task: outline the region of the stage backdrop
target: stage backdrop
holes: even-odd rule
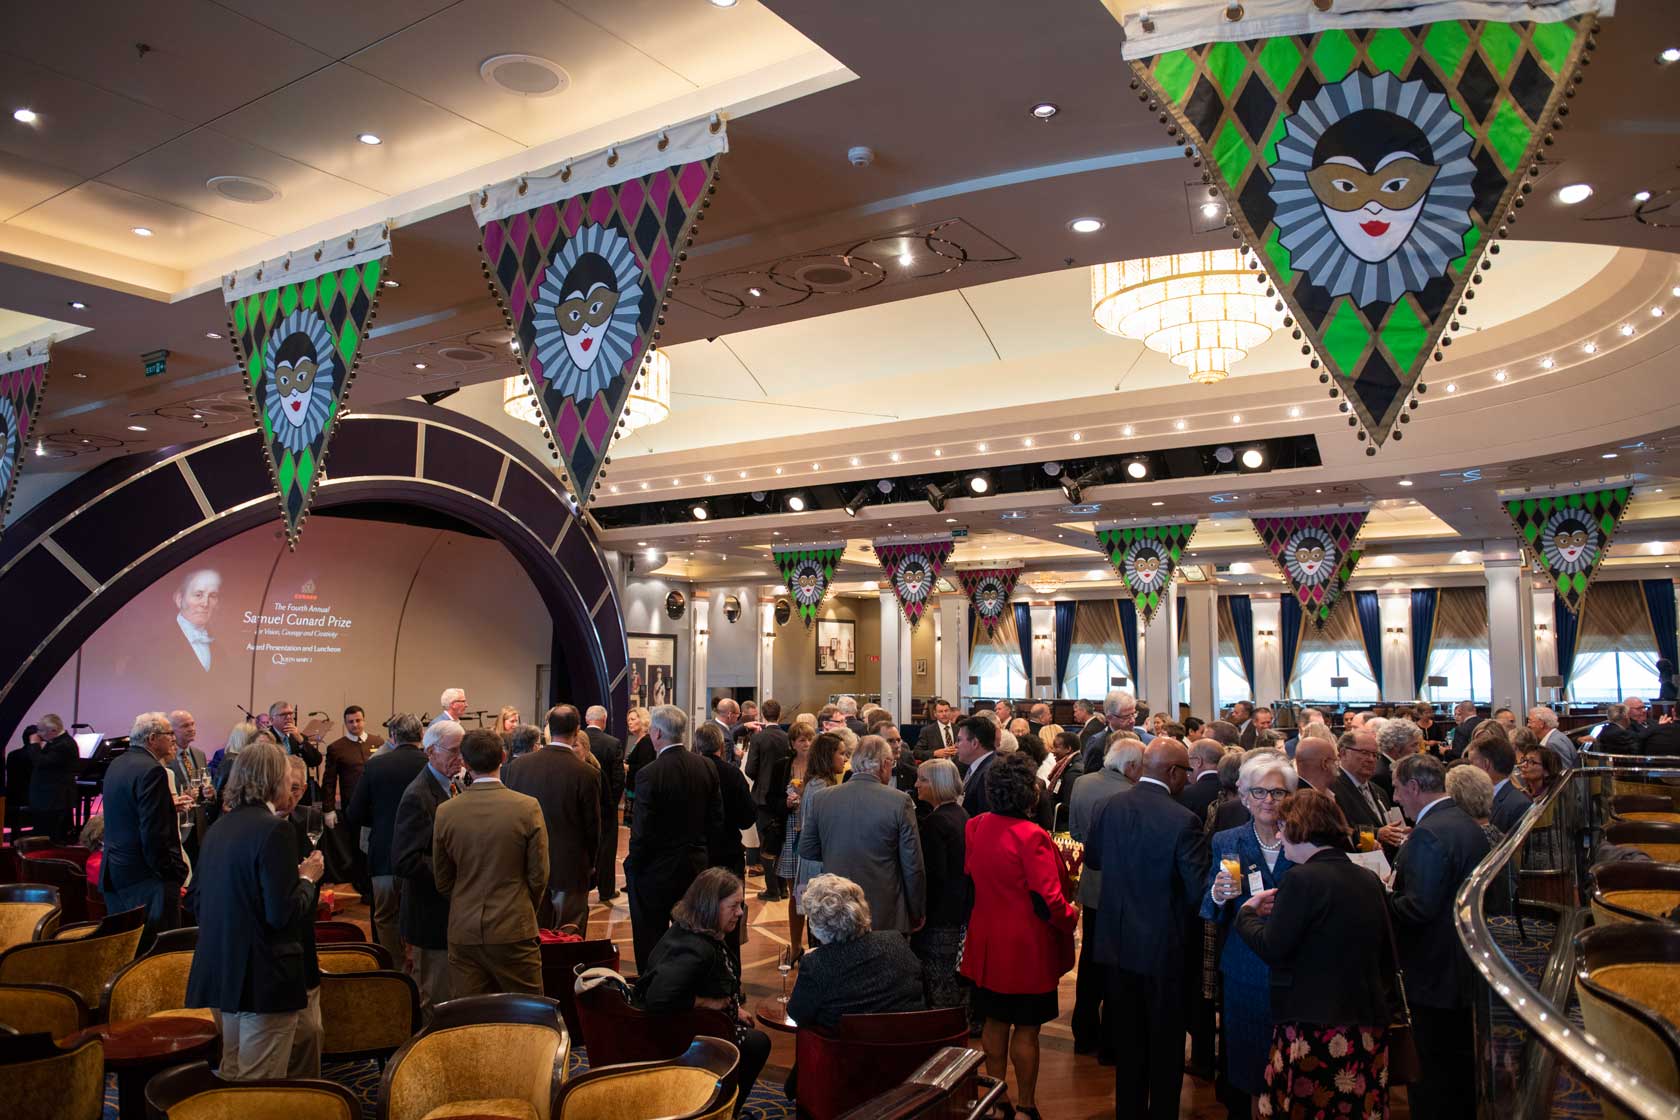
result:
[[[288,552],[278,521],[246,532],[208,550],[143,591],[106,622],[58,674],[30,710],[30,718],[51,710],[109,735],[125,734],[137,712],[185,707],[198,719],[200,747],[213,754],[240,716],[235,703],[257,710],[282,697],[295,704],[301,716],[313,710],[329,712],[337,725],[346,704],[361,704],[375,729],[393,712],[436,713],[444,687],[466,688],[471,708],[495,710],[510,703],[532,719],[538,668],[551,658],[551,622],[540,597],[515,558],[499,542],[462,533],[376,521],[318,516],[297,552]]]

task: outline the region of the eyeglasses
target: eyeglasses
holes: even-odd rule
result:
[[[1378,750],[1353,747],[1348,747],[1343,749],[1344,753],[1365,755],[1371,758],[1377,758],[1379,753]]]
[[[1269,789],[1257,788],[1248,791],[1248,795],[1255,800],[1268,800],[1280,802],[1290,794],[1286,789]]]
[[[1193,772],[1193,768],[1187,765],[1181,764],[1170,764],[1168,768],[1171,771],[1181,771],[1188,775]]]

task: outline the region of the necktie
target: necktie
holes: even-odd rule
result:
[[[951,730],[948,724],[940,723],[943,742],[946,747],[951,746]]]
[[[1369,783],[1367,783],[1361,786],[1361,790],[1368,804],[1375,815],[1379,818],[1384,817],[1384,812],[1377,799]]]
[[[453,798],[461,793],[461,786],[458,779],[451,779],[449,790],[449,797]]]

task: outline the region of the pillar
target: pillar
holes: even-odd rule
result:
[[[1177,686],[1178,646],[1177,595],[1165,595],[1154,618],[1145,629],[1140,645],[1140,659],[1144,665],[1139,682],[1140,688],[1139,697],[1147,702],[1151,713],[1165,712],[1170,720],[1176,720],[1178,715],[1178,693]]]
[[[1280,637],[1281,621],[1281,603],[1278,597],[1253,595],[1251,601],[1254,634],[1253,643],[1255,665],[1254,700],[1257,704],[1269,705],[1282,698],[1285,691]],[[1303,626],[1308,625],[1303,618]]]
[[[1526,566],[1520,555],[1506,558],[1484,558],[1483,566],[1486,579],[1486,603],[1490,649],[1491,691],[1493,707],[1509,707],[1521,713],[1534,703],[1534,621],[1533,598],[1525,577]]]
[[[957,706],[966,714],[967,707],[963,700],[973,694],[967,682],[969,666],[967,615],[968,599],[960,594],[941,594],[937,601],[937,626],[936,648],[939,664],[936,678],[939,695]]]
[[[1192,712],[1205,719],[1212,719],[1217,713],[1215,692],[1218,674],[1218,629],[1217,590],[1212,583],[1187,585],[1184,597],[1188,614],[1189,692],[1188,699]]]
[[[760,701],[773,697],[774,679],[774,642],[776,629],[775,614],[776,588],[760,588],[758,597],[757,626],[757,662],[755,678],[756,694]]]
[[[889,586],[882,584],[878,595],[881,620],[880,704],[899,721],[908,721],[912,687],[911,634],[895,594]]]
[[[1379,612],[1382,630],[1382,669],[1384,685],[1382,699],[1396,701],[1417,699],[1418,687],[1413,675],[1409,592],[1379,592]]]
[[[708,591],[698,588],[693,591],[690,607],[692,622],[690,630],[691,652],[689,663],[689,698],[687,707],[696,724],[710,717],[708,681],[708,657],[710,596]]]

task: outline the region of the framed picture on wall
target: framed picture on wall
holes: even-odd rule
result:
[[[928,675],[928,659],[924,658],[916,658],[914,664],[914,671],[916,676],[921,677]]]
[[[660,635],[630,633],[627,637],[630,672],[630,706],[650,708],[659,705],[679,703],[675,671],[676,639],[675,635]]]
[[[833,619],[818,619],[816,623],[816,674],[853,674],[856,670],[855,622],[851,620]]]

